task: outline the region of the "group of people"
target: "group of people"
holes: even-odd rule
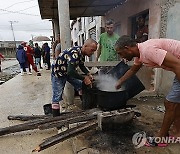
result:
[[[41,61],[41,57],[43,57],[43,63],[47,63],[48,68],[46,69],[49,70],[50,70],[50,46],[49,48],[48,43],[44,43],[42,49],[38,46],[38,43],[35,43],[35,47],[33,48],[28,45],[27,46],[27,42],[23,42],[17,47],[16,57],[20,65],[20,69],[21,75],[27,74],[31,75],[32,74],[31,67],[37,74],[37,76],[41,76],[41,73],[39,71],[37,66],[39,66],[39,69],[42,69]],[[34,61],[35,58],[35,63]]]
[[[125,35],[120,37],[114,33],[114,24],[113,20],[108,20],[106,23],[106,33],[101,34],[100,38],[99,43],[92,39],[87,39],[82,46],[77,46],[71,47],[63,51],[59,51],[55,54],[54,58],[55,62],[53,67],[51,76],[52,82],[52,91],[53,89],[52,104],[53,116],[60,116],[60,103],[62,100],[62,95],[66,81],[70,82],[76,90],[80,92],[82,87],[82,81],[87,85],[91,85],[93,80],[93,76],[89,73],[88,69],[84,66],[85,56],[89,56],[89,57],[97,51],[97,55],[96,60],[105,61],[115,61],[119,60],[119,57],[128,61],[134,60],[134,65],[117,81],[116,88],[117,89],[121,88],[122,83],[135,74],[144,65],[150,67],[158,68],[162,68],[166,70],[174,72],[175,76],[172,88],[166,98],[164,103],[166,110],[163,121],[162,126],[159,132],[158,137],[165,137],[169,135],[169,129],[173,123],[174,136],[180,136],[180,70],[180,41],[169,39],[152,39],[148,40],[148,31],[144,24],[144,19],[140,18],[138,20],[139,24],[136,38],[134,40],[129,36]],[[154,140],[150,140],[147,144],[149,146],[162,146],[162,144],[157,144]],[[78,74],[76,70],[78,66],[85,74],[85,76]]]

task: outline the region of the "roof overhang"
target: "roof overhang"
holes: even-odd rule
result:
[[[70,10],[70,17],[71,19],[75,19],[78,17],[98,16],[102,16],[106,14],[105,13],[114,8],[118,6],[118,5],[122,5],[123,3],[127,1],[128,0],[69,0]],[[58,0],[38,0],[40,10],[41,18],[44,19],[57,19],[58,17]]]

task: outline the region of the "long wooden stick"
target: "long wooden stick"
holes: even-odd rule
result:
[[[89,115],[82,115],[66,119],[59,121],[48,123],[43,124],[38,127],[39,129],[44,130],[42,129],[47,129],[55,127],[60,127],[64,125],[75,123],[79,122],[86,121],[94,119],[97,119],[97,115],[87,114]]]
[[[8,118],[8,120],[18,120],[25,121],[37,119],[45,119],[53,116],[49,115],[34,115],[30,116],[22,115],[9,115]]]
[[[49,138],[48,138],[43,142],[36,148],[31,152],[35,152],[37,151],[39,152],[58,143],[67,139],[74,136],[86,131],[92,128],[97,126],[97,120],[93,121],[91,121],[85,124],[82,124],[74,128],[69,129],[63,132],[53,136]]]
[[[52,117],[52,115],[30,115],[32,116],[26,115],[9,115],[8,118],[8,120],[18,120],[25,121],[37,119],[46,119]],[[64,112],[59,115],[63,115],[72,113],[74,112]],[[76,113],[78,113],[77,111]]]

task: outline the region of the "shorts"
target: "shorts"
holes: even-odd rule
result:
[[[180,82],[175,76],[172,87],[170,91],[166,97],[167,100],[174,103],[180,103]]]

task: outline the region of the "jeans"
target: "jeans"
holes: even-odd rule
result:
[[[41,64],[40,63],[41,58],[35,58],[35,62],[37,67],[39,65],[37,64]]]
[[[71,77],[69,76],[63,76],[59,78],[54,76],[55,75],[51,74],[52,87],[53,93],[52,99],[52,103],[56,104],[60,104],[59,103],[62,99],[63,101],[62,96],[64,89],[66,81],[67,81],[74,86],[74,89],[78,91],[82,89],[82,81]]]

